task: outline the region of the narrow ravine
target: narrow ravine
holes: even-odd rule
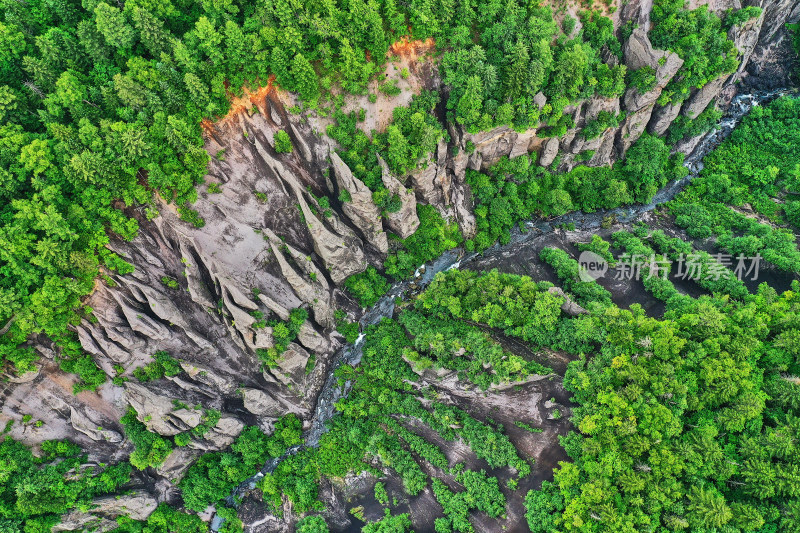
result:
[[[703,170],[703,159],[729,136],[742,119],[752,108],[789,93],[788,89],[740,94],[733,99],[726,113],[715,128],[707,133],[685,160],[684,165],[690,171],[686,177],[671,182],[657,192],[650,203],[597,211],[593,213],[572,212],[550,220],[530,220],[512,230],[510,242],[504,245],[497,244],[480,253],[468,253],[462,248],[450,249],[434,260],[419,267],[413,279],[394,283],[386,294],[372,307],[366,311],[360,320],[362,328],[378,323],[383,318],[393,316],[396,298],[407,300],[417,295],[432,281],[436,274],[452,268],[467,267],[479,257],[483,258],[509,253],[521,244],[550,233],[565,224],[574,224],[576,229],[587,230],[599,228],[605,219],[612,216],[619,222],[628,223],[634,221],[642,215],[671,200]],[[285,457],[295,454],[304,447],[316,447],[322,434],[326,431],[325,425],[335,414],[335,403],[348,395],[351,385],[350,381],[340,386],[335,371],[345,364],[356,366],[362,358],[363,333],[354,344],[345,346],[334,355],[324,384],[318,396],[310,427],[304,434],[304,444],[292,447],[281,457],[269,459],[260,471],[240,484],[227,499],[229,504],[234,505],[237,497],[254,488],[258,481],[277,467]],[[223,521],[216,516],[211,526],[216,531]]]

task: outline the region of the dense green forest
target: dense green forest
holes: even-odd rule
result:
[[[228,111],[229,99],[247,86],[264,85],[271,74],[281,88],[297,92],[310,108],[336,111],[336,101],[327,99],[333,86],[355,94],[366,92],[368,80],[382,69],[390,44],[404,36],[436,39],[444,82],[449,86],[448,117],[473,131],[505,123],[522,129],[544,123],[555,136],[572,126],[562,109],[570,102],[593,95],[620,96],[625,88],[626,67],[601,61],[604,50],[617,57],[622,53],[610,20],[596,12],[583,11],[581,32],[556,26],[551,8],[532,2],[484,2],[364,0],[301,3],[284,0],[269,3],[168,1],[155,4],[128,1],[122,8],[102,1],[4,2],[0,33],[0,112],[2,116],[2,256],[0,260],[0,323],[10,326],[0,345],[0,354],[21,372],[30,369],[34,354],[19,345],[32,333],[44,333],[63,345],[64,369],[81,374],[84,388],[94,388],[105,378],[72,338],[67,327],[91,311],[80,306],[99,272],[129,273],[133,268],[106,248],[110,237],[133,239],[138,225],[118,208],[151,203],[155,194],[176,204],[187,222],[202,224],[189,204],[196,199],[195,185],[201,182],[208,162],[199,127],[200,119],[218,117]],[[444,133],[428,112],[438,96],[424,96],[410,107],[395,110],[395,123],[374,139],[354,130],[355,117],[337,113],[338,126],[330,133],[343,142],[342,153],[374,191],[381,209],[396,209],[397,202],[375,181],[376,155],[381,152],[392,169],[400,173],[414,167]],[[720,19],[703,8],[687,13],[677,1],[656,1],[658,45],[698,57],[673,98],[736,66],[735,53],[726,39]],[[390,275],[407,275],[411,263],[434,257],[437,247],[428,243],[429,253],[411,250],[400,256]],[[556,212],[581,206],[553,193],[545,209]],[[620,179],[607,177],[618,190],[614,203],[625,203],[638,198],[633,190],[626,193]],[[477,243],[478,249],[506,229],[493,229]],[[542,110],[532,100],[539,90],[550,99]],[[703,35],[699,42],[686,36],[693,32]]]
[[[130,480],[131,466],[126,462],[114,466],[81,468],[87,457],[77,445],[64,441],[49,441],[42,444],[40,457],[34,456],[28,448],[12,439],[4,438],[0,443],[0,526],[5,531],[22,531],[23,524],[26,531],[49,531],[51,527],[60,522],[61,515],[76,507],[88,505],[94,496],[113,492]]]
[[[448,270],[381,322],[365,328],[360,365],[338,367],[335,378],[352,386],[316,447],[304,445],[303,422],[293,413],[277,419],[269,435],[253,424],[246,427],[228,449],[202,454],[178,484],[183,508],[162,504],[145,522],[120,517],[117,532],[205,532],[208,526],[196,514],[215,504],[224,533],[243,531],[231,492],[272,458],[286,457],[256,485],[265,506],[278,516],[289,502],[300,532],[327,532],[321,486],[352,473],[367,472],[379,480],[371,489],[385,516],[362,531],[411,531],[411,519],[395,502],[429,490],[444,512],[434,521],[437,533],[475,531],[474,517],[505,518],[510,494],[538,468],[511,440],[510,427],[449,400],[435,382],[451,375],[479,396],[555,373],[548,364],[513,352],[509,339],[536,353],[556,353],[570,360],[563,382],[576,406],[570,415],[574,430],[560,440],[571,460],[557,466],[553,479],[525,497],[526,521],[533,532],[669,531],[786,533],[800,530],[800,258],[796,236],[800,220],[800,98],[784,97],[752,111],[725,142],[705,159],[704,171],[657,215],[677,226],[682,238],[641,223],[569,249],[546,246],[537,256],[581,313],[568,315],[554,283],[493,271]],[[580,30],[571,16],[534,0],[348,0],[192,1],[0,0],[0,370],[18,375],[33,370],[37,355],[26,341],[40,334],[57,342],[61,369],[81,377],[73,392],[99,387],[108,377],[82,348],[71,328],[93,312],[83,301],[103,273],[132,274],[133,266],[109,250],[111,239],[134,239],[139,224],[124,211],[135,207],[155,219],[159,200],[174,203],[186,224],[204,225],[192,206],[209,164],[199,123],[226,115],[233,97],[270,82],[301,97],[303,111],[333,118],[325,134],[337,142],[339,155],[369,190],[383,217],[400,210],[400,200],[383,185],[380,159],[401,179],[417,169],[449,135],[449,124],[474,134],[500,125],[558,138],[576,126],[567,106],[591,97],[620,98],[629,87],[645,93],[656,83],[653,69],[628,70],[619,60],[633,24],[618,29],[600,10],[580,10]],[[693,120],[681,115],[662,138],[644,133],[614,165],[559,171],[558,160],[546,168],[536,164],[536,154],[502,159],[486,171],[466,170],[478,231],[469,239],[432,205],[417,204],[418,230],[404,240],[390,234],[391,251],[380,266],[349,277],[343,285],[362,307],[368,307],[422,264],[457,246],[477,253],[510,241],[512,228],[526,220],[649,202],[663,185],[688,173],[673,144],[711,129],[722,114],[712,105]],[[94,497],[124,493],[136,476],[161,466],[170,454],[213,429],[222,413],[196,405],[202,423],[168,438],[149,431],[132,407],[119,422],[134,450],[126,462],[92,465],[77,445],[47,440],[36,451],[0,435],[0,532],[48,532],[70,509],[88,510]],[[738,68],[738,52],[725,32],[761,14],[755,6],[716,15],[705,6],[689,11],[682,0],[654,0],[650,34],[654,47],[676,52],[685,62],[658,99],[658,105],[684,102],[694,90]],[[390,45],[403,38],[434,40],[433,56],[446,90],[422,92],[394,110],[386,131],[363,131],[364,112],[344,112],[345,95],[366,95],[391,58]],[[607,288],[579,277],[578,251],[592,250],[612,263],[625,254],[673,260],[694,253],[701,267],[694,298],[667,278],[649,276],[641,283],[666,309],[661,317],[650,316],[638,305],[620,309]],[[766,266],[795,279],[783,294],[764,283],[755,289],[729,274],[714,278],[708,273],[726,271],[715,252],[762,258]],[[269,320],[254,310],[255,329],[271,327],[275,346],[254,353],[265,369],[274,368],[310,315],[299,307],[285,320]],[[182,374],[181,361],[161,350],[129,379],[144,383]],[[589,140],[620,124],[626,115],[602,112],[579,133]],[[487,468],[470,468],[444,452],[458,441]],[[359,326],[337,309],[335,325],[349,343],[359,337]],[[277,153],[292,153],[291,138],[283,129],[275,135]],[[517,420],[532,436],[543,429]],[[390,476],[400,480],[401,489],[387,488]]]
[[[496,471],[510,471],[509,487],[531,473],[531,466],[512,445],[501,426],[477,419],[457,407],[433,399],[419,376],[429,369],[450,369],[481,388],[549,370],[503,351],[486,332],[494,328],[529,345],[574,354],[564,381],[578,406],[571,417],[576,429],[561,441],[573,461],[557,468],[554,481],[527,495],[528,523],[532,531],[638,531],[662,528],[669,531],[795,531],[800,523],[797,474],[798,360],[798,283],[782,295],[763,283],[754,294],[731,273],[712,280],[709,274],[718,259],[687,242],[640,224],[631,231],[616,232],[610,243],[598,237],[581,247],[609,257],[623,253],[676,258],[680,254],[699,254],[703,274],[696,282],[710,295],[693,298],[679,291],[670,280],[655,275],[644,280],[644,288],[667,303],[663,318],[650,317],[638,306],[620,310],[598,283],[578,280],[578,263],[562,250],[546,247],[540,255],[554,270],[562,286],[590,312],[573,318],[561,312],[562,298],[546,290],[551,284],[513,275],[452,270],[438,275],[428,288],[393,319],[386,319],[366,332],[363,361],[356,367],[341,367],[339,376],[354,383],[350,396],[336,404],[340,413],[318,445],[290,456],[258,485],[278,513],[282,495],[298,510],[319,511],[318,486],[321,477],[339,478],[347,472],[364,470],[382,476],[375,462],[398,474],[408,495],[416,495],[429,483],[445,514],[436,522],[437,531],[472,531],[470,511],[499,516],[505,497],[495,489],[498,478],[451,463],[429,437],[431,431],[446,440],[461,439]],[[782,98],[746,118],[741,127],[710,159],[705,171],[667,210],[674,213],[723,174],[738,186],[723,188],[751,199],[764,192],[760,173],[773,177],[767,194],[782,196],[791,190],[799,145],[796,133],[798,99]],[[777,247],[769,237],[761,249],[778,266],[794,257],[797,248]],[[198,508],[226,495],[232,486],[252,472],[246,470],[199,501]],[[219,475],[199,464],[191,468],[191,479],[201,475],[199,487],[209,487]],[[789,166],[773,172],[756,163],[749,172],[743,163],[761,158]],[[464,490],[455,492],[437,476],[456,481]],[[187,484],[184,494],[193,502],[198,493]],[[229,453],[228,466],[241,461]],[[428,468],[436,468],[437,478],[427,476]],[[730,197],[718,204],[729,211]],[[761,224],[780,235],[785,230]]]

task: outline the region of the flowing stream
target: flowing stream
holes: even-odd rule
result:
[[[754,107],[789,93],[784,89],[766,92],[759,92],[735,96],[726,113],[715,128],[708,132],[685,160],[684,165],[690,173],[682,179],[672,181],[656,193],[651,202],[590,213],[572,212],[548,221],[533,220],[522,223],[512,231],[510,242],[504,245],[497,244],[480,253],[467,253],[461,248],[449,250],[436,259],[420,267],[415,274],[414,279],[394,283],[386,294],[364,314],[360,321],[362,327],[378,323],[383,318],[393,316],[396,298],[407,299],[417,294],[429,284],[437,273],[467,265],[478,256],[490,256],[507,252],[520,244],[554,231],[561,225],[574,224],[576,228],[584,230],[599,228],[604,220],[611,216],[620,222],[630,222],[656,207],[673,199],[703,168],[703,158],[726,139],[746,114]],[[318,397],[310,428],[304,434],[304,444],[293,446],[282,456],[268,460],[260,471],[239,485],[228,498],[228,503],[233,505],[236,497],[254,488],[256,483],[268,473],[272,472],[287,456],[295,454],[304,447],[316,447],[322,434],[326,431],[325,425],[335,414],[335,402],[347,396],[351,386],[349,381],[340,386],[334,372],[344,364],[355,366],[361,361],[364,333],[354,344],[345,346],[335,354],[324,384]],[[216,515],[210,527],[216,531],[223,521]]]

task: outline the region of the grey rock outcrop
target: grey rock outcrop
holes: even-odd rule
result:
[[[382,229],[380,209],[372,202],[372,193],[363,182],[354,177],[351,171],[335,151],[331,151],[330,156],[334,173],[340,190],[347,191],[351,200],[343,203],[343,211],[357,227],[362,230],[367,240],[382,253],[388,253],[388,242],[386,234]]]
[[[226,448],[232,444],[238,435],[242,432],[244,425],[242,421],[235,417],[229,416],[222,416],[217,423],[211,428],[199,439],[193,439],[188,446],[193,449],[208,451],[221,450]]]
[[[416,213],[416,198],[413,190],[409,191],[391,172],[384,160],[378,155],[378,160],[382,170],[382,180],[384,185],[393,195],[397,195],[400,199],[401,203],[401,207],[399,211],[386,214],[386,223],[389,229],[402,238],[406,238],[415,232],[419,225],[419,219]]]
[[[761,29],[764,22],[766,11],[762,10],[758,17],[755,17],[739,25],[735,25],[729,29],[727,36],[729,40],[733,41],[737,49],[741,55],[741,61],[736,73],[734,75],[734,79],[738,79],[745,70],[750,58],[758,43]]]
[[[304,196],[304,192],[295,186],[294,191],[302,212],[317,254],[322,258],[335,284],[341,283],[351,275],[363,271],[366,267],[366,263],[361,242],[350,229],[337,221],[336,215],[332,215],[330,223],[335,224],[338,231],[329,230],[326,226],[311,210]]]
[[[235,389],[235,384],[219,375],[211,369],[192,364],[186,361],[180,361],[181,367],[188,376],[197,382],[202,383],[227,395],[232,394]]]
[[[678,116],[680,112],[682,104],[680,103],[675,104],[669,103],[663,106],[656,106],[654,109],[647,127],[648,132],[655,135],[663,135],[672,123]]]
[[[704,111],[710,102],[718,96],[728,75],[722,75],[708,83],[694,93],[684,105],[681,110],[682,114],[691,119],[695,118]]]
[[[118,432],[111,430],[105,429],[100,426],[89,418],[86,414],[71,406],[70,409],[70,420],[73,428],[88,436],[93,440],[98,441],[105,441],[111,443],[117,443],[122,442],[123,438]]]
[[[327,327],[334,326],[333,311],[330,300],[331,295],[327,288],[324,276],[296,250],[284,243],[269,229],[264,229],[265,233],[268,237],[271,249],[284,277],[289,283],[300,300],[310,305],[314,313],[315,321]],[[284,249],[295,259],[294,263],[309,269],[302,275],[292,266],[284,255]],[[314,274],[315,280],[311,278],[309,274]]]
[[[296,343],[291,343],[283,354],[279,357],[276,367],[271,369],[270,372],[274,377],[301,396],[305,396],[305,391],[307,384],[306,368],[310,355],[308,352]]]
[[[171,398],[157,394],[141,384],[130,382],[125,382],[125,392],[127,400],[133,408],[137,411],[139,420],[144,423],[148,430],[164,436],[173,436],[193,428],[200,424],[202,420],[202,412],[197,410],[182,408],[176,408]]]
[[[550,138],[543,144],[543,148],[539,156],[538,164],[541,166],[546,167],[553,163],[558,153],[560,144],[558,138]]]
[[[262,390],[253,388],[242,388],[241,392],[244,402],[244,406],[246,410],[256,415],[278,418],[285,412],[282,404],[277,400]]]
[[[624,154],[632,144],[636,142],[645,130],[650,120],[655,103],[645,108],[627,116],[625,120],[620,127],[616,142],[617,154]]]
[[[133,493],[112,497],[103,497],[92,500],[92,507],[88,512],[74,511],[62,517],[60,523],[52,527],[54,533],[65,531],[90,530],[97,531],[109,531],[118,527],[117,523],[111,519],[121,516],[127,516],[134,520],[142,521],[147,519],[157,507],[158,503],[154,497],[144,491],[134,491]]]
[[[536,129],[530,129],[520,133],[507,126],[499,126],[487,131],[475,133],[461,132],[458,143],[462,150],[466,148],[468,142],[474,144],[474,152],[469,155],[468,167],[477,170],[486,169],[504,156],[512,158],[529,153],[531,145],[536,133]]]
[[[156,472],[161,476],[174,483],[179,482],[183,477],[193,462],[202,455],[203,451],[187,447],[176,447],[169,455],[161,465],[155,468]]]
[[[156,508],[158,504],[157,500],[151,495],[143,491],[133,491],[132,493],[124,495],[111,497],[103,497],[92,500],[92,513],[110,517],[127,516],[134,520],[146,520]]]
[[[653,49],[648,36],[641,28],[637,28],[633,32],[625,45],[624,51],[625,63],[631,71],[646,67],[654,68],[656,80],[654,87],[645,93],[640,93],[638,89],[632,87],[626,90],[623,100],[623,107],[630,112],[636,112],[654,104],[667,84],[675,75],[683,64],[683,60],[675,53]]]
[[[436,206],[444,206],[445,202],[442,192],[436,181],[439,167],[431,156],[424,164],[409,175],[410,180],[413,186],[413,189],[419,199],[428,204]]]
[[[588,311],[572,300],[570,296],[565,293],[561,287],[550,287],[547,291],[551,294],[561,297],[564,301],[561,306],[561,310],[566,314],[572,316],[576,316],[589,313]]]

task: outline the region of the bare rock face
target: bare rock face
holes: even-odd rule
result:
[[[665,77],[671,77],[670,72],[674,75],[675,71],[682,65],[683,61],[679,59],[670,59],[670,56],[676,55],[666,51],[655,50],[652,45],[646,31],[641,28],[634,29],[624,47],[624,63],[630,70],[636,70],[648,66],[656,70],[657,74],[657,82],[663,82]],[[662,58],[666,58],[663,65],[658,65]],[[672,66],[666,67],[669,62],[675,63]],[[658,75],[660,66],[662,67],[661,76]]]
[[[442,195],[442,200],[445,205],[449,205],[451,202],[451,195],[450,188],[452,180],[451,176],[448,172],[448,167],[449,149],[448,145],[444,140],[440,140],[437,145],[436,158],[437,172],[434,180],[436,185],[441,189]]]
[[[111,443],[117,443],[122,442],[123,438],[118,432],[102,428],[98,423],[93,421],[85,414],[71,405],[70,410],[70,420],[73,428],[88,436],[93,440],[98,441],[105,441]]]
[[[616,131],[612,130],[606,132],[602,135],[600,144],[589,163],[590,166],[600,166],[607,165],[611,162],[614,146]]]
[[[737,46],[741,43],[744,47],[740,51],[746,54],[752,37],[746,34],[758,31],[757,41],[747,59],[737,73],[742,79],[745,85],[756,89],[769,90],[787,86],[795,79],[798,66],[798,60],[792,49],[791,36],[786,27],[786,23],[797,23],[800,19],[800,4],[794,0],[746,0],[743,4],[759,6],[763,9],[760,23],[749,21],[743,30],[737,30],[735,35]],[[753,27],[749,30],[745,29],[749,24]]]
[[[228,395],[232,394],[236,388],[234,383],[217,374],[208,368],[203,367],[192,364],[186,361],[181,361],[180,364],[189,377],[195,381],[203,384],[210,388],[218,390],[223,394]]]
[[[271,396],[260,389],[250,388],[243,388],[241,391],[243,397],[245,409],[250,412],[256,415],[278,418],[285,412],[282,404]]]
[[[741,55],[741,62],[737,71],[734,75],[734,79],[738,79],[744,71],[759,40],[759,35],[763,24],[766,11],[762,11],[759,16],[747,21],[740,25],[733,26],[728,32],[728,39],[734,42],[737,49]]]
[[[444,207],[445,201],[443,193],[437,181],[439,174],[439,167],[432,157],[424,163],[422,167],[416,170],[409,175],[414,190],[418,198],[427,204]]]
[[[135,520],[146,520],[156,508],[158,503],[154,497],[147,493],[142,491],[134,491],[130,494],[115,497],[105,497],[97,498],[92,501],[93,506],[92,513],[110,517],[115,517],[125,515]]]
[[[88,513],[75,512],[62,516],[60,523],[53,526],[50,531],[57,533],[65,531],[92,531],[102,533],[115,529],[119,526],[116,521],[96,517]]]
[[[409,190],[392,174],[384,160],[378,155],[378,160],[382,170],[382,180],[385,187],[393,194],[398,195],[401,201],[401,209],[394,213],[387,213],[386,217],[386,221],[388,228],[402,238],[406,238],[415,232],[419,225],[419,219],[416,213],[416,198],[414,192]]]
[[[243,422],[236,417],[228,416],[222,416],[219,420],[216,425],[206,432],[201,439],[194,439],[189,443],[188,447],[199,450],[208,451],[222,450],[231,445],[244,428]]]
[[[331,305],[331,294],[328,289],[324,276],[316,267],[296,250],[287,244],[282,244],[279,238],[267,228],[265,232],[269,239],[271,249],[285,279],[289,282],[298,298],[311,306],[314,313],[315,321],[327,327],[332,327],[334,323],[333,312]],[[284,255],[284,250],[294,259],[293,263],[298,265],[306,271],[301,274],[297,272]]]
[[[469,141],[476,147],[470,157],[468,166],[476,170],[485,169],[495,163],[502,157],[506,156],[512,158],[529,153],[532,140],[535,136],[537,130],[533,129],[520,133],[507,126],[500,126],[487,131],[476,133],[461,132],[459,136],[459,146],[464,150]]]
[[[332,343],[323,335],[316,330],[310,321],[307,321],[303,323],[297,336],[298,341],[304,346],[316,353],[321,354],[327,353],[330,351]]]
[[[173,436],[197,427],[203,422],[205,412],[201,409],[189,408],[167,396],[155,393],[141,384],[126,382],[125,387],[126,398],[138,414],[138,419],[147,427],[148,431],[154,432],[164,436]],[[202,437],[194,437],[189,444],[190,448],[209,451],[223,449],[230,445],[242,430],[244,425],[238,418],[223,414],[214,426],[206,431]]]
[[[680,113],[682,104],[680,103],[675,104],[671,103],[662,106],[656,106],[653,111],[651,118],[647,126],[648,132],[654,135],[663,135]]]
[[[653,6],[653,0],[633,0],[621,4],[619,9],[620,17],[620,25],[628,21],[634,24],[636,28],[641,28],[646,32],[650,30],[650,16]]]
[[[278,380],[289,387],[290,390],[295,391],[301,396],[305,396],[305,392],[307,383],[306,368],[310,354],[300,346],[295,343],[291,343],[287,349],[279,358],[277,362],[277,367],[270,369],[270,373]]]
[[[314,199],[333,192],[323,173],[330,148],[303,125],[288,130],[296,149],[292,154],[276,154],[271,140],[279,122],[287,129],[290,122],[279,100],[257,103],[262,113],[240,112],[223,121],[206,138],[206,148],[212,157],[206,182],[218,185],[220,193],[200,187],[198,201],[192,207],[206,223],[198,229],[180,219],[174,205],[159,204],[160,215],[149,221],[138,208],[126,211],[139,221],[140,233],[131,242],[113,239],[109,247],[136,268],[133,273],[122,276],[112,273],[109,283],[99,283],[85,303],[93,308],[93,321],[85,320],[75,328],[80,343],[107,375],[130,378],[125,387],[107,383],[94,392],[72,393],[77,378],[58,369],[57,352],[45,338],[35,344],[41,354],[40,372],[10,380],[0,393],[0,423],[16,420],[10,435],[32,446],[46,439],[69,439],[80,445],[98,462],[122,461],[132,449],[119,422],[130,402],[150,430],[171,436],[198,426],[206,409],[222,410],[239,387],[262,390],[273,399],[275,417],[291,411],[307,418],[310,408],[297,404],[296,391],[272,375],[265,380],[255,350],[272,346],[271,328],[256,327],[256,318],[287,320],[291,309],[306,305],[312,310],[297,339],[299,348],[317,356],[321,366],[342,342],[338,334],[331,338],[334,284],[366,264],[362,244],[351,228],[358,225],[336,207],[328,218]],[[131,377],[133,370],[151,362],[153,353],[164,350],[181,362],[182,374],[142,385]],[[225,412],[220,422],[192,446],[212,450],[229,445],[243,423]],[[169,479],[181,477],[181,464],[170,459],[162,467]],[[286,265],[281,265],[272,248],[271,239],[279,239]],[[28,413],[44,425],[18,423]],[[318,380],[305,385],[312,400]],[[177,409],[182,404],[198,408]],[[180,459],[188,463],[195,455]],[[296,207],[301,202],[308,212]]]
[[[332,226],[330,230],[311,210],[305,198],[305,193],[299,188],[298,184],[294,184],[294,191],[313,242],[315,251],[323,260],[335,284],[341,283],[351,275],[363,271],[366,267],[363,249],[361,242],[352,230],[340,223],[335,215],[331,215],[329,222]]]
[[[642,134],[645,130],[650,120],[655,103],[651,105],[627,116],[620,128],[616,143],[616,146],[618,154],[624,154],[628,149]]]
[[[452,195],[451,200],[460,229],[465,238],[473,238],[476,232],[476,220],[473,212],[472,195],[469,185],[463,180],[454,181],[452,185]]]
[[[92,508],[89,512],[74,511],[62,517],[60,523],[51,528],[53,532],[82,530],[109,531],[118,527],[117,523],[111,519],[121,516],[127,516],[135,520],[146,520],[156,508],[158,504],[157,500],[149,494],[142,491],[135,491],[130,494],[112,497],[103,497],[92,500]]]
[[[656,83],[652,90],[642,94],[635,88],[629,88],[624,95],[623,102],[624,108],[629,111],[635,112],[652,105],[659,97],[663,89],[679,70],[684,61],[675,53],[653,49],[647,34],[643,29],[637,28],[633,32],[625,45],[624,52],[625,63],[631,71],[646,67],[655,69]]]
[[[374,246],[383,254],[388,253],[388,241],[380,220],[381,216],[380,209],[372,202],[372,193],[365,184],[353,176],[352,172],[336,152],[331,151],[330,156],[334,173],[340,189],[348,192],[351,200],[343,203],[343,211],[356,226],[362,230],[368,242]]]
[[[723,75],[706,84],[692,95],[682,108],[682,114],[691,119],[695,118],[704,111],[710,102],[718,96],[728,75]]]
[[[540,154],[538,164],[541,166],[546,167],[553,163],[558,153],[560,144],[558,138],[551,138],[546,141]]]
[[[187,447],[176,447],[165,460],[162,465],[155,468],[156,472],[161,476],[174,483],[178,483],[183,477],[193,462],[202,455],[203,451]]]
[[[176,408],[171,398],[157,394],[140,384],[126,381],[125,386],[126,398],[130,404],[139,414],[138,419],[147,426],[148,431],[154,432],[164,436],[173,436],[198,426],[202,420],[202,412],[183,408]]]
[[[601,111],[617,115],[620,111],[620,101],[616,98],[611,98],[595,97],[586,102],[575,111],[581,128],[598,117]],[[578,128],[570,141],[564,140],[561,144],[565,146],[565,151],[575,154],[587,150],[598,150],[602,144],[608,130],[604,132],[599,136],[593,139],[585,139],[579,132]]]

